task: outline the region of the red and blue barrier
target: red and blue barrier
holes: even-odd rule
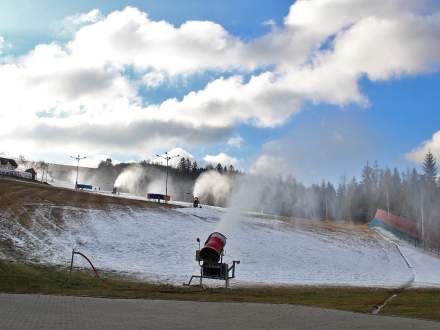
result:
[[[380,227],[385,229],[391,232],[398,237],[406,240],[419,242],[420,241],[418,228],[416,223],[412,220],[394,215],[386,211],[379,209],[377,209],[375,216],[371,222],[369,223],[369,227]]]
[[[82,189],[93,190],[93,186],[88,184],[82,184],[78,183],[77,185],[76,183],[76,188],[78,189]]]
[[[158,201],[162,200],[166,201],[170,201],[170,195],[159,194],[155,193],[148,193],[147,196],[148,199],[158,200]]]

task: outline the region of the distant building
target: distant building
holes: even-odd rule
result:
[[[0,169],[9,170],[15,170],[18,166],[15,160],[6,158],[0,157]]]
[[[36,174],[37,174],[35,170],[32,168],[25,170],[25,172],[30,173],[32,176],[32,180],[35,180],[36,178]]]
[[[17,170],[18,165],[17,164],[15,160],[7,158],[1,157],[0,158],[0,175],[6,176],[10,176],[28,179],[32,179],[33,177],[32,172],[25,171],[21,171]],[[34,170],[33,170],[35,174],[36,174]]]

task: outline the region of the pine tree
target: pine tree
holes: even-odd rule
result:
[[[369,221],[375,211],[376,206],[375,199],[376,201],[375,194],[374,175],[374,171],[367,161],[367,163],[362,170],[362,179],[361,184],[363,192],[362,197],[360,200],[359,210],[359,214],[364,217],[363,221]]]
[[[197,174],[199,170],[198,165],[195,159],[194,162],[192,164],[192,172],[193,174]]]
[[[185,173],[186,171],[186,165],[187,167],[186,161],[184,157],[182,157],[179,161],[178,165],[177,166],[178,171],[182,173]]]
[[[366,186],[367,189],[370,190],[373,188],[373,179],[374,173],[373,168],[369,165],[368,161],[367,163],[362,170],[362,181],[361,183]]]
[[[438,166],[437,168],[437,163],[436,159],[433,154],[429,150],[425,157],[423,164],[423,168],[424,176],[426,181],[431,183],[436,182],[437,172]]]
[[[185,172],[188,173],[190,172],[192,167],[192,163],[190,159],[188,158],[186,158],[185,165]]]
[[[223,171],[223,167],[219,162],[216,167],[216,170],[220,173],[224,172]]]

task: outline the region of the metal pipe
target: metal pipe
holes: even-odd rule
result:
[[[72,252],[71,266],[70,273],[71,273],[73,266],[73,262],[74,254],[77,254],[81,256],[88,261],[94,272],[96,277],[102,282],[103,286],[107,287],[108,289],[109,285],[99,276],[99,274],[89,258],[87,256],[80,252],[73,249]]]

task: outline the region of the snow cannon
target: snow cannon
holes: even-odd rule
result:
[[[236,265],[241,262],[238,260],[233,260],[231,267],[227,263],[223,261],[224,253],[224,248],[226,244],[226,236],[218,232],[212,232],[207,239],[202,249],[200,249],[200,239],[197,237],[198,247],[196,251],[195,259],[198,263],[200,268],[200,275],[192,275],[188,283],[184,283],[185,286],[191,286],[192,280],[198,278],[199,280],[199,286],[202,287],[202,282],[204,278],[208,279],[212,279],[225,281],[225,287],[229,288],[229,281],[235,277],[235,273]]]
[[[203,248],[200,250],[199,257],[202,261],[210,263],[217,263],[222,258],[223,250],[226,244],[226,236],[218,232],[213,232],[215,233],[210,234],[205,243]]]
[[[199,203],[199,199],[198,197],[194,197],[193,202],[193,206],[194,208],[198,208],[200,201]]]

